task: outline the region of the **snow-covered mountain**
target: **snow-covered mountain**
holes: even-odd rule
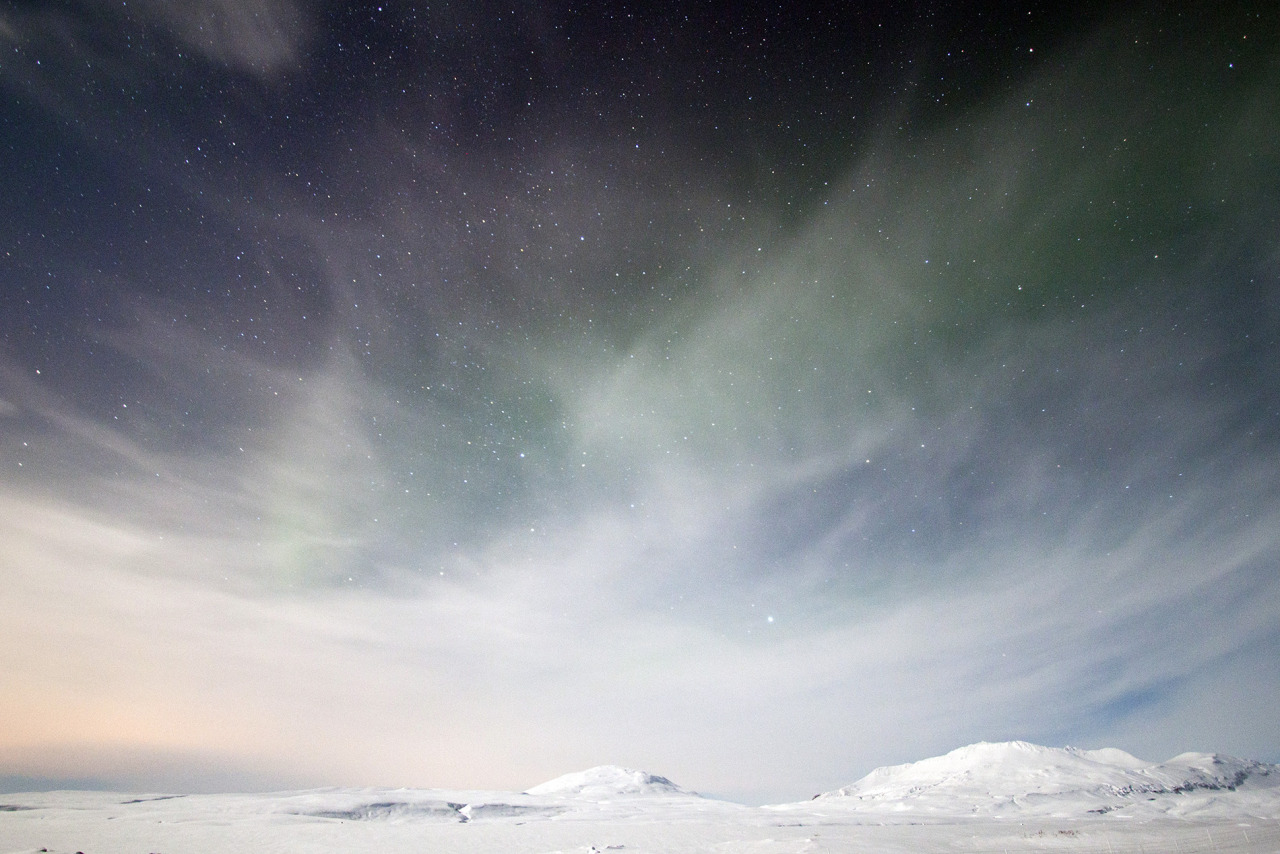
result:
[[[594,800],[600,800],[623,797],[662,795],[694,795],[664,777],[613,765],[604,765],[564,775],[528,789],[525,794],[574,796]]]
[[[849,786],[817,796],[813,805],[886,815],[920,815],[941,816],[1026,814],[1069,816],[1121,812],[1128,814],[1219,814],[1234,811],[1267,817],[1280,816],[1280,767],[1216,754],[1185,753],[1162,763],[1148,763],[1118,749],[1051,748],[1017,741],[1001,743],[978,743],[918,762],[879,768]]]

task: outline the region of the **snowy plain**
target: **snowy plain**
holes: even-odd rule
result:
[[[54,792],[0,795],[0,854],[43,851],[52,854],[172,854],[176,852],[314,852],[479,854],[483,852],[669,854],[707,852],[1101,852],[1280,852],[1280,767],[1210,754],[1185,754],[1163,763],[1146,763],[1118,750],[1077,750],[1013,743],[972,745],[929,760],[878,769],[849,786],[800,803],[749,807],[699,796],[662,777],[609,765],[567,775],[522,792],[383,789],[334,789],[266,794],[191,795]]]

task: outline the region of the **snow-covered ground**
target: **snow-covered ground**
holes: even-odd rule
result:
[[[355,852],[515,853],[618,851],[624,854],[694,852],[1082,852],[1280,852],[1280,767],[1206,754],[1186,754],[1155,765],[1120,752],[1047,748],[1017,742],[975,745],[917,763],[878,769],[854,784],[806,802],[753,808],[702,797],[659,776],[608,766],[568,775],[520,793],[429,790],[348,789],[249,795],[129,795],[99,792],[61,792],[0,795],[0,853],[48,851],[52,854],[134,854],[186,852]]]

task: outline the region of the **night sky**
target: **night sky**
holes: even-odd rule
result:
[[[308,0],[10,0],[0,8],[0,779],[9,789],[58,784],[156,790],[233,790],[338,785],[521,788],[602,762],[643,768],[700,791],[754,802],[804,799],[870,771],[986,739],[1121,748],[1153,761],[1195,749],[1280,761],[1280,7],[1275,4],[830,4],[321,3]]]

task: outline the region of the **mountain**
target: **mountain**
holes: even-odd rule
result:
[[[655,795],[694,795],[666,778],[618,766],[606,765],[564,775],[528,789],[525,794],[572,796],[593,800],[602,800],[617,797],[650,796]]]
[[[817,796],[815,806],[888,815],[961,816],[992,816],[1026,814],[1070,816],[1119,812],[1126,814],[1226,814],[1234,810],[1249,815],[1280,816],[1280,767],[1216,754],[1186,753],[1162,763],[1148,763],[1118,749],[1051,748],[1018,741],[1002,743],[979,743],[913,763],[879,768],[849,786]]]

